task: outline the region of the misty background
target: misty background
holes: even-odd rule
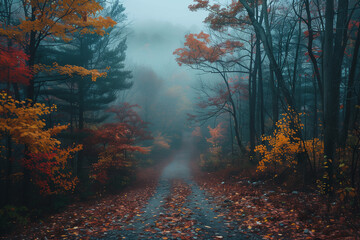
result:
[[[195,95],[194,88],[198,79],[206,75],[200,75],[199,71],[193,70],[185,66],[180,67],[175,60],[173,53],[176,49],[182,47],[185,41],[185,35],[191,33],[198,33],[205,29],[203,22],[207,14],[203,12],[192,12],[187,8],[194,1],[190,0],[176,0],[172,1],[164,0],[151,1],[141,0],[126,0],[121,3],[123,3],[127,17],[127,35],[126,68],[132,72],[133,78],[133,87],[120,93],[119,101],[126,101],[140,106],[139,112],[143,119],[150,123],[149,127],[155,137],[160,135],[165,137],[168,142],[177,145],[176,142],[180,141],[181,133],[188,128],[187,118],[187,114],[192,111]]]

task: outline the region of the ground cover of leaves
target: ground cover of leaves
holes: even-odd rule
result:
[[[153,168],[143,169],[137,173],[137,178],[136,182],[118,194],[114,195],[110,195],[97,200],[92,200],[84,202],[77,202],[69,206],[63,211],[54,215],[48,216],[47,218],[20,228],[11,235],[6,236],[2,239],[86,239],[102,237],[107,232],[113,230],[119,230],[121,226],[125,225],[132,219],[134,215],[138,214],[150,197],[154,194],[159,177],[163,168],[158,166]]]
[[[331,204],[331,209],[328,211],[326,200],[318,194],[306,192],[288,190],[270,183],[259,181],[253,181],[249,178],[238,176],[229,177],[230,170],[226,170],[213,173],[202,172],[199,168],[193,166],[193,175],[199,186],[213,196],[216,204],[227,208],[226,219],[237,222],[239,229],[247,230],[247,232],[253,232],[261,236],[266,239],[358,239],[360,236],[360,224],[359,217],[354,217],[351,212],[351,209],[338,209],[338,204]]]
[[[195,222],[191,217],[192,213],[191,209],[187,208],[185,205],[187,198],[191,193],[191,190],[188,184],[186,184],[183,180],[179,179],[173,179],[171,183],[171,193],[165,198],[165,202],[162,207],[163,207],[164,212],[160,214],[158,219],[155,222],[156,228],[149,228],[144,230],[146,231],[156,233],[160,230],[163,236],[162,239],[192,239],[192,227]]]

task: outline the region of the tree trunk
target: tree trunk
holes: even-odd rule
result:
[[[262,136],[265,132],[265,128],[264,117],[265,119],[264,110],[264,103],[263,84],[262,69],[261,56],[260,45],[260,41],[257,41],[256,48],[257,55],[258,71],[258,90],[260,101],[259,105],[260,117],[260,126],[261,134]]]
[[[345,114],[343,126],[341,144],[343,147],[345,146],[348,134],[350,118],[352,110],[352,106],[353,100],[352,101],[353,94],[352,96],[354,89],[353,90],[355,78],[358,56],[360,44],[360,28],[358,28],[358,31],[356,40],[354,48],[353,58],[352,59],[349,77],[346,96],[345,110]]]
[[[5,193],[5,198],[4,200],[5,204],[8,204],[10,199],[11,179],[11,175],[13,170],[12,161],[12,141],[10,136],[8,136],[6,137],[7,141],[7,154],[6,159],[7,165],[6,174]]]
[[[256,61],[257,57],[256,58],[255,56],[255,61],[254,68],[252,67],[253,65],[253,52],[254,48],[252,43],[254,42],[251,39],[251,53],[250,62],[249,83],[249,129],[250,151],[250,161],[252,161],[254,156],[255,143],[256,137],[256,128],[255,130],[256,122],[256,108],[256,84],[257,64],[258,64]],[[256,57],[258,53],[255,53]],[[258,40],[255,41],[258,42]]]
[[[274,75],[272,68],[272,67],[271,63],[269,67],[270,69],[270,86],[272,93],[272,113],[273,129],[275,129],[276,125],[276,123],[279,119],[278,120],[279,116],[278,97],[278,90],[275,82]]]
[[[33,67],[35,63],[36,45],[37,45],[36,40],[36,31],[31,31],[30,33],[29,40],[29,44],[27,47],[27,53],[29,56],[28,65],[31,69]],[[30,100],[35,100],[34,97],[35,97],[34,90],[35,86],[34,77],[32,76],[29,80],[29,84],[27,87],[27,98]],[[35,21],[36,19],[35,15],[36,7],[32,7],[31,21]]]
[[[337,134],[337,120],[338,115],[336,114],[338,106],[336,98],[336,85],[334,81],[333,74],[334,74],[333,69],[335,67],[333,63],[333,33],[334,11],[334,0],[326,0],[325,22],[325,32],[324,55],[324,124],[324,149],[325,161],[324,165],[326,169],[327,176],[324,177],[325,181],[325,189],[326,193],[330,193],[333,185],[333,162],[335,155],[335,146]]]

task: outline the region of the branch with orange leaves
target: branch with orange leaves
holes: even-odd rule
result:
[[[173,54],[178,56],[176,60],[180,66],[183,64],[191,65],[195,64],[196,65],[206,62],[213,63],[219,61],[223,57],[234,54],[235,50],[236,49],[243,46],[243,43],[236,41],[232,41],[228,40],[224,42],[216,44],[212,44],[210,41],[210,35],[203,32],[198,33],[200,34],[189,34],[185,36],[186,40],[183,48],[179,48],[174,51]]]
[[[99,72],[99,71],[95,69],[89,70],[83,67],[78,66],[74,65],[69,65],[61,66],[57,63],[53,63],[53,65],[51,66],[42,64],[38,64],[34,65],[33,69],[34,73],[45,72],[49,73],[53,72],[57,72],[61,75],[66,75],[70,77],[74,75],[78,75],[82,77],[91,76],[91,80],[95,82],[98,78],[107,76],[107,72]],[[109,67],[105,69],[109,71]]]

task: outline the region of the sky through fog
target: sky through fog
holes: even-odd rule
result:
[[[130,22],[134,22],[135,24],[139,22],[152,21],[165,22],[190,28],[193,26],[201,27],[203,19],[207,15],[203,12],[193,12],[189,11],[188,6],[193,3],[193,0],[123,0],[123,3],[126,8],[127,15]]]
[[[182,47],[185,40],[184,35],[190,33],[197,33],[203,30],[203,21],[206,16],[205,12],[192,12],[187,8],[194,0],[123,0],[122,4],[126,7],[126,12],[129,25],[129,34],[127,42],[128,47],[127,52],[127,62],[129,67],[140,66],[145,66],[154,70],[157,74],[166,79],[169,75],[173,75],[176,72],[182,72],[186,70],[185,67],[180,68],[177,66],[173,52],[177,48]]]

